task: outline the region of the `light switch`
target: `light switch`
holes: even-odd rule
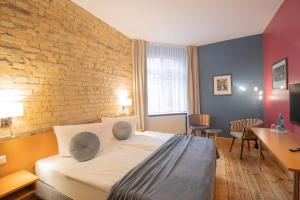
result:
[[[0,155],[0,165],[2,165],[6,163],[6,155]]]

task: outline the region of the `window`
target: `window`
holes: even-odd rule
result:
[[[168,114],[183,113],[187,113],[187,53],[185,47],[179,47],[167,45],[149,43],[147,46],[147,75],[148,83],[147,81],[148,93],[148,114],[151,115]]]

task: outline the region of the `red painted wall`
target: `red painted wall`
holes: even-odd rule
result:
[[[277,122],[278,113],[284,113],[286,127],[296,132],[300,133],[300,126],[297,126],[291,123],[289,119],[289,94],[288,90],[272,90],[272,65],[283,58],[288,57],[288,80],[289,84],[300,82],[300,0],[285,0],[267,27],[263,34],[264,62],[264,72],[265,96],[264,100],[265,112],[265,125],[269,127],[271,123]]]

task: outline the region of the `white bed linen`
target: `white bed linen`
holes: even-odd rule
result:
[[[129,171],[134,167],[141,162],[155,150],[170,138],[172,134],[146,131],[148,132],[137,132],[127,140],[121,141],[112,139],[100,155],[90,161],[82,162],[76,162],[73,158],[63,157],[57,155],[40,160],[36,162],[36,173],[40,178],[41,181],[55,188],[60,192],[74,199],[82,200],[83,199],[105,199],[111,187]]]

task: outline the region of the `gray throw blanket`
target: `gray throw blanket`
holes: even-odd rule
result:
[[[175,135],[164,144],[141,163],[134,168],[113,186],[108,196],[108,200],[209,200],[213,199],[216,161],[216,148],[213,142],[209,139],[193,136]]]

